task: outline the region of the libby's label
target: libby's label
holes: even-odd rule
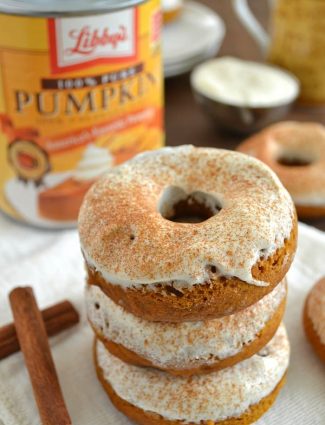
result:
[[[53,72],[63,72],[69,69],[81,69],[90,64],[107,63],[128,61],[137,58],[137,40],[138,12],[137,8],[133,8],[123,11],[88,17],[79,17],[56,19],[49,19],[49,32],[52,66]]]
[[[144,150],[158,148],[163,144],[162,83],[160,40],[161,17],[158,0],[151,0],[135,8],[99,15],[49,19],[0,15],[0,167],[3,171],[0,176],[0,208],[10,215],[37,225],[52,227],[70,225],[75,222],[84,195],[95,180],[108,170]]]

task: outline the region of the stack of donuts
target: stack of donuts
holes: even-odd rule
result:
[[[297,234],[297,220],[291,197],[273,172],[259,160],[238,152],[188,146],[183,146],[144,153],[109,172],[90,189],[80,210],[79,227],[81,246],[87,269],[86,301],[89,321],[95,333],[94,358],[98,377],[115,407],[139,424],[152,425],[196,424],[205,425],[221,424],[225,425],[253,423],[271,406],[284,382],[289,361],[289,345],[282,319],[285,307],[287,288],[285,277],[295,254]]]

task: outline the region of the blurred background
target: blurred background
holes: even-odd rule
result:
[[[189,74],[167,79],[165,85],[166,101],[166,128],[167,144],[174,145],[192,143],[197,145],[230,148],[235,148],[244,136],[235,136],[228,132],[220,132],[217,124],[211,120],[207,120],[204,113],[194,100],[190,86]],[[223,19],[226,29],[224,39],[216,56],[233,56],[246,60],[265,61],[261,50],[253,38],[244,27],[236,15],[231,0],[200,0],[200,3],[206,5],[214,11]],[[296,105],[285,119],[291,119],[305,121],[316,121],[325,124],[325,107],[300,106]],[[270,3],[265,0],[249,0],[248,3],[255,15],[264,27],[268,30],[271,14]]]

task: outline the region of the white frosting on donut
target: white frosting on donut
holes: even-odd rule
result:
[[[313,287],[308,298],[307,305],[307,313],[313,324],[314,328],[320,339],[321,343],[325,345],[325,278],[323,278]]]
[[[157,413],[169,420],[182,420],[198,424],[202,421],[207,420],[221,421],[229,418],[241,416],[251,406],[257,403],[272,392],[283,376],[287,369],[289,360],[289,344],[284,326],[281,325],[272,340],[258,354],[232,367],[206,375],[198,375],[190,377],[175,377],[163,372],[149,368],[143,368],[127,364],[116,358],[107,351],[102,343],[97,342],[97,361],[103,372],[104,378],[111,386],[117,395],[129,403],[146,411]]]
[[[235,314],[208,321],[173,323],[150,322],[137,317],[127,312],[103,293],[99,287],[91,285],[86,288],[86,298],[88,317],[91,323],[105,338],[123,346],[144,358],[150,360],[153,365],[160,367],[170,367],[180,369],[187,369],[204,364],[212,364],[218,361],[237,354],[247,345],[257,338],[259,333],[271,318],[286,295],[286,284],[284,280],[274,290],[259,301],[246,309]]]
[[[189,286],[209,281],[211,266],[215,267],[219,275],[236,277],[248,283],[261,286],[267,283],[253,279],[251,269],[261,257],[266,258],[284,245],[284,240],[289,237],[293,227],[294,207],[291,198],[274,173],[263,163],[249,156],[237,152],[208,148],[196,148],[192,146],[181,146],[176,148],[166,148],[141,154],[130,161],[110,171],[93,186],[86,196],[79,217],[79,231],[83,253],[88,264],[101,273],[108,282],[126,287],[171,282]],[[171,186],[176,186],[187,194],[199,191],[215,198],[222,208],[218,214],[200,223],[178,223],[167,220],[160,213],[161,199]]]

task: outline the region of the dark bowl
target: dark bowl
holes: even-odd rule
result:
[[[280,120],[286,116],[294,103],[294,101],[279,106],[267,107],[244,107],[229,105],[209,98],[193,89],[195,99],[202,107],[204,111],[216,121],[220,127],[232,132],[242,134],[249,134],[260,130],[267,126]]]

